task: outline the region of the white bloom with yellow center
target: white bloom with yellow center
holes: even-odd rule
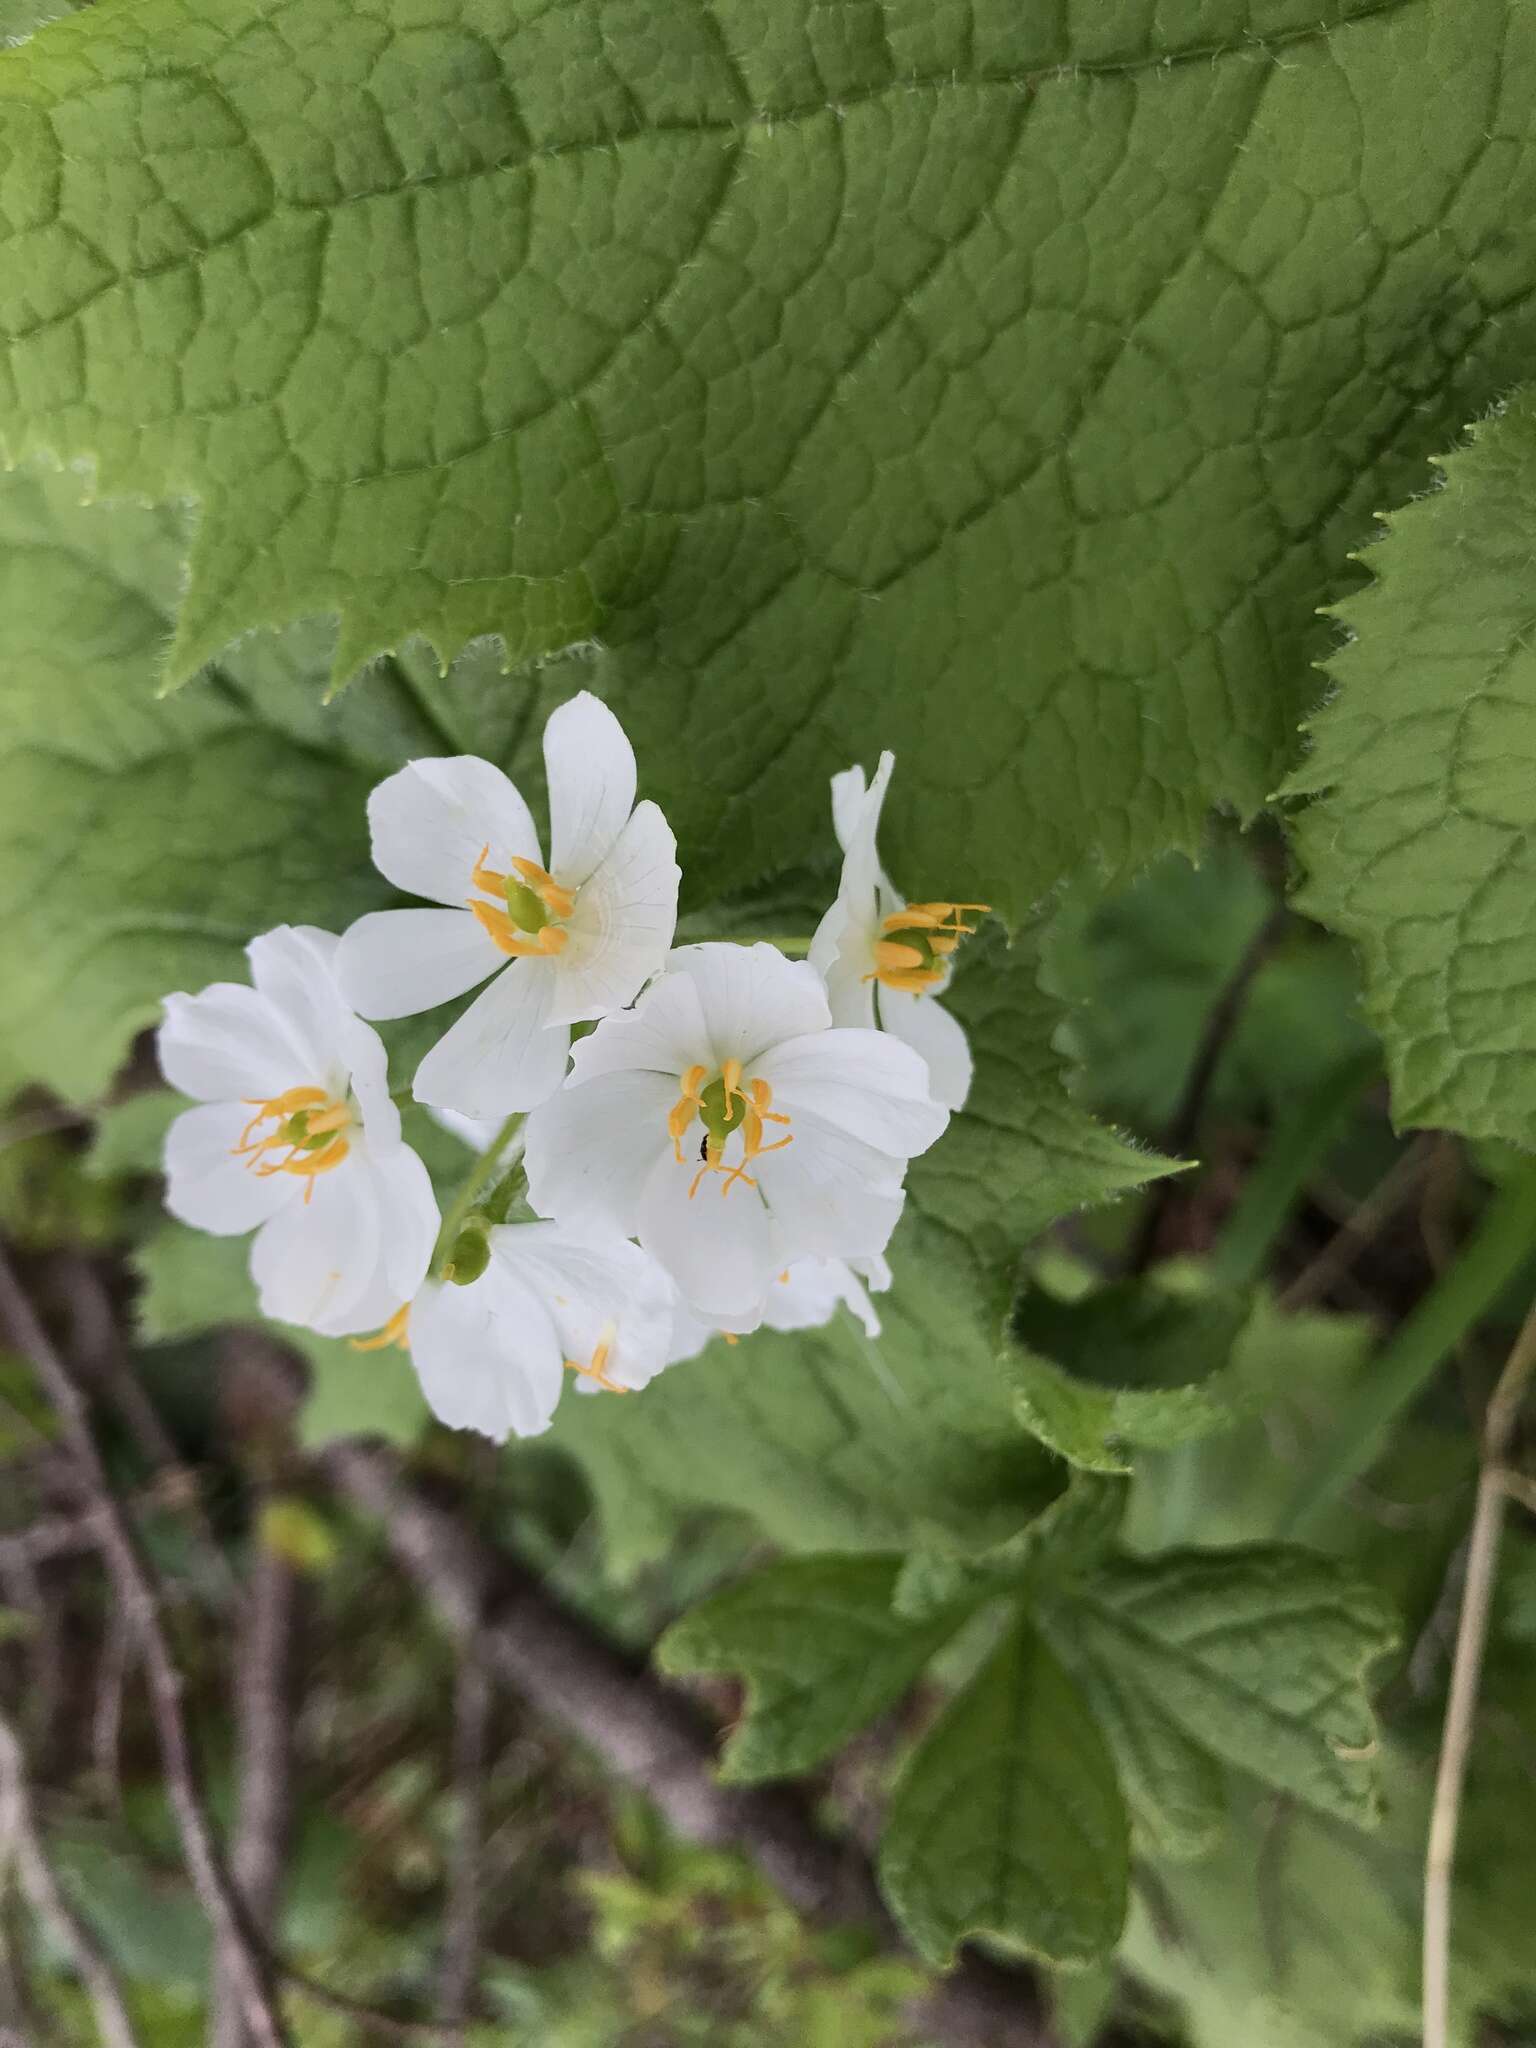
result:
[[[861,768],[854,767],[831,778],[834,827],[845,855],[838,895],[819,925],[808,957],[825,981],[835,1024],[879,1028],[909,1043],[927,1062],[933,1095],[952,1111],[964,1106],[972,1075],[972,1060],[963,1027],[934,999],[948,983],[951,956],[970,929],[965,914],[987,910],[985,904],[905,903],[881,869],[877,845],[880,816],[895,757],[886,751],[868,788]]]
[[[610,1017],[577,1046],[568,1084],[528,1118],[525,1160],[531,1204],[569,1227],[633,1236],[668,1269],[688,1305],[707,1323],[750,1327],[762,1316],[777,1275],[803,1257],[862,1258],[882,1253],[901,1210],[905,1164],[940,1136],[948,1113],[931,1099],[923,1060],[902,1042],[876,1031],[833,1028],[823,982],[806,963],[792,963],[771,945],[704,944],[681,949],[632,1011]]]
[[[625,1393],[641,1389],[668,1364],[675,1293],[666,1273],[638,1247],[617,1238],[581,1240],[547,1222],[494,1226],[480,1235],[475,1275],[464,1284],[449,1278],[427,1280],[407,1310],[401,1310],[365,1349],[395,1342],[408,1348],[428,1405],[448,1427],[474,1430],[496,1441],[538,1435],[550,1426],[568,1372],[594,1391]]]
[[[890,1268],[882,1256],[850,1262],[821,1258],[802,1259],[782,1272],[768,1293],[760,1326],[788,1333],[824,1327],[842,1306],[848,1308],[872,1340],[880,1335],[882,1325],[869,1293],[887,1291],[892,1283]],[[721,1334],[729,1345],[737,1343],[742,1333],[706,1323],[680,1301],[674,1317],[669,1363],[680,1363],[696,1357],[713,1337]]]
[[[334,1336],[373,1328],[420,1285],[440,1223],[430,1179],[418,1155],[402,1142],[399,1111],[390,1097],[385,1050],[377,1034],[348,1009],[334,980],[336,937],[312,927],[278,927],[248,947],[254,986],[217,982],[195,995],[171,994],[158,1035],[159,1062],[169,1084],[200,1103],[172,1123],[165,1142],[166,1206],[179,1220],[217,1235],[256,1233],[250,1267],[264,1314]]]
[[[497,1118],[540,1102],[558,1086],[565,1071],[572,1022],[600,1017],[628,1003],[665,961],[674,930],[679,877],[673,836],[655,803],[635,804],[636,768],[632,749],[612,711],[585,691],[552,714],[543,733],[552,835],[547,869],[526,802],[499,767],[473,756],[414,761],[374,789],[368,806],[374,864],[396,887],[445,907],[373,912],[355,923],[343,937],[339,972],[348,998],[364,1017],[391,1018],[431,1009],[495,977],[424,1059],[413,1081],[418,1101],[476,1118]]]

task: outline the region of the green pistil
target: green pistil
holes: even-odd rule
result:
[[[511,875],[505,885],[508,914],[514,926],[531,936],[536,935],[552,921],[549,909],[535,891]]]
[[[313,1151],[330,1144],[338,1134],[335,1130],[328,1130],[310,1136],[308,1129],[310,1110],[299,1110],[291,1115],[282,1125],[278,1134],[282,1141],[300,1150]]]
[[[722,1150],[727,1137],[740,1127],[746,1113],[747,1105],[739,1091],[727,1105],[723,1080],[719,1076],[701,1092],[699,1114],[707,1136],[717,1153]]]

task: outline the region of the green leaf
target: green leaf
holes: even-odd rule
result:
[[[1107,1952],[1118,1938],[1126,1909],[1128,1862],[1126,1817],[1110,1756],[1078,1691],[1038,1636],[1017,1622],[977,1676],[955,1698],[909,1760],[892,1794],[880,1855],[881,1886],[918,1953],[942,1968],[963,1936],[979,1933],[1055,1963],[1084,1964]]]
[[[837,1751],[854,1734],[899,1701],[965,1614],[952,1609],[917,1624],[902,1619],[892,1607],[900,1560],[888,1555],[805,1557],[778,1561],[703,1601],[669,1629],[656,1648],[660,1668],[674,1674],[717,1671],[741,1673],[747,1689],[747,1715],[734,1730],[722,1754],[721,1776],[743,1782],[804,1773]]]
[[[1376,1730],[1362,1674],[1396,1639],[1396,1624],[1378,1595],[1330,1559],[1284,1545],[1254,1545],[1223,1551],[1173,1551],[1148,1560],[1126,1558],[1101,1566],[1049,1610],[1046,1624],[1065,1657],[1103,1671],[1099,1686],[1142,1749],[1171,1749],[1163,1723],[1222,1760],[1322,1811],[1364,1824],[1376,1818]],[[1161,1812],[1186,1803],[1166,1792],[1147,1801]],[[1148,1785],[1167,1772],[1161,1766],[1141,1774]]]
[[[1103,895],[1101,885],[1078,884],[1051,928],[1048,983],[1070,1003],[1065,1035],[1082,1072],[1083,1095],[1097,1111],[1151,1134],[1163,1132],[1173,1119],[1212,1009],[1276,905],[1275,891],[1261,871],[1262,850],[1223,836],[1203,851],[1198,865],[1170,853],[1124,888]],[[1205,1098],[1207,1121],[1272,1117],[1366,1042],[1366,1030],[1356,1015],[1357,977],[1349,949],[1333,936],[1294,918],[1275,942],[1248,989]]]
[[[1038,987],[1032,946],[1005,949],[994,941],[972,948],[947,999],[968,1027],[977,1064],[972,1096],[939,1143],[910,1169],[907,1210],[891,1247],[894,1289],[878,1299],[884,1332],[874,1344],[843,1314],[823,1331],[784,1336],[767,1330],[669,1371],[637,1401],[565,1401],[553,1433],[588,1466],[614,1553],[628,1565],[656,1551],[684,1508],[705,1505],[746,1509],[778,1544],[794,1550],[905,1549],[919,1524],[949,1532],[962,1547],[982,1549],[1009,1537],[1060,1489],[1052,1459],[1020,1434],[996,1353],[1021,1249],[1052,1217],[1145,1179],[1159,1167],[1092,1124],[1065,1096],[1050,1042],[1058,1012]]]
[[[1469,446],[1441,461],[1442,487],[1394,515],[1387,535],[1364,556],[1376,580],[1340,607],[1353,636],[1330,664],[1338,694],[1312,724],[1314,751],[1289,784],[1289,793],[1320,796],[1296,823],[1296,840],[1308,875],[1301,906],[1356,941],[1364,962],[1367,1010],[1386,1047],[1398,1124],[1445,1126],[1472,1135],[1536,1144],[1536,1014],[1530,1002],[1536,949],[1529,909],[1536,878],[1536,662],[1529,556],[1536,543],[1536,394],[1525,393],[1473,431]]]
[[[1016,1391],[1015,1410],[1021,1422],[1072,1464],[1108,1474],[1131,1469],[1125,1446],[1164,1448],[1227,1428],[1236,1420],[1235,1390],[1227,1369],[1249,1305],[1237,1294],[1170,1291],[1155,1279],[1115,1281],[1077,1300],[1062,1300],[1039,1286],[1028,1291],[1014,1308],[1002,1364]]]
[[[338,676],[419,630],[446,656],[476,634],[501,633],[514,660],[596,637],[598,677],[635,723],[651,783],[727,889],[824,829],[824,774],[888,742],[911,764],[892,801],[891,867],[915,892],[983,895],[1015,917],[1093,852],[1122,872],[1168,843],[1193,848],[1213,800],[1251,811],[1275,785],[1314,690],[1315,605],[1336,592],[1365,519],[1530,361],[1536,252],[1506,229],[1536,198],[1525,91],[1536,18],[1499,0],[1451,8],[1294,0],[1117,9],[699,0],[667,7],[525,0],[310,0],[294,15],[263,0],[146,0],[86,10],[1,56],[0,408],[7,445],[90,464],[104,492],[198,502],[169,672],[183,677],[252,625],[339,614]]]

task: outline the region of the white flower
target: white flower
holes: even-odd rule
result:
[[[386,1053],[377,1033],[348,1010],[334,981],[335,936],[312,927],[278,927],[248,947],[254,987],[218,982],[195,995],[171,994],[157,1039],[166,1081],[202,1104],[176,1118],[165,1139],[166,1205],[179,1220],[217,1235],[256,1232],[250,1265],[264,1314],[335,1336],[374,1327],[421,1284],[439,1228],[439,1214],[425,1166],[401,1138],[400,1114],[389,1094]]]
[[[867,790],[862,769],[856,766],[831,778],[834,827],[845,855],[838,896],[819,925],[808,957],[826,983],[835,1025],[878,1027],[911,1044],[927,1062],[933,1095],[952,1111],[964,1106],[972,1075],[972,1060],[962,1025],[934,1000],[948,982],[948,959],[969,930],[963,915],[989,906],[951,903],[906,904],[880,867],[877,844],[880,815],[895,757],[886,751]]]
[[[376,787],[368,801],[373,857],[378,870],[399,888],[444,906],[371,913],[355,923],[343,937],[339,971],[346,996],[363,1016],[388,1019],[429,1009],[495,977],[421,1063],[413,1084],[418,1101],[478,1118],[499,1118],[542,1101],[565,1074],[571,1024],[623,1007],[663,964],[674,932],[679,877],[673,835],[653,802],[635,805],[636,771],[632,748],[612,712],[585,691],[551,715],[543,736],[552,830],[547,870],[528,807],[502,770],[474,756],[415,761]]]
[[[904,1166],[940,1136],[948,1113],[930,1098],[925,1064],[909,1047],[878,1031],[833,1029],[822,982],[806,963],[791,963],[770,944],[685,947],[631,1012],[609,1017],[577,1047],[569,1083],[528,1118],[525,1159],[531,1205],[569,1227],[632,1235],[668,1269],[689,1305],[708,1323],[750,1326],[761,1316],[776,1275],[803,1257],[856,1258],[882,1253],[901,1210]]]
[[[842,1305],[848,1308],[872,1340],[882,1332],[879,1316],[870,1298],[870,1290],[887,1291],[891,1284],[890,1268],[881,1256],[851,1263],[836,1259],[811,1258],[800,1260],[780,1274],[768,1294],[761,1326],[787,1332],[824,1327]],[[669,1363],[680,1363],[695,1358],[715,1335],[723,1335],[730,1345],[737,1342],[741,1333],[704,1322],[679,1299],[674,1318]]]
[[[538,1435],[552,1420],[567,1370],[594,1388],[623,1393],[642,1388],[667,1365],[675,1293],[667,1276],[640,1248],[619,1239],[580,1241],[549,1222],[495,1226],[483,1236],[484,1269],[467,1284],[431,1279],[364,1349],[391,1342],[407,1344],[427,1402],[440,1421],[453,1428],[473,1429],[495,1440]]]

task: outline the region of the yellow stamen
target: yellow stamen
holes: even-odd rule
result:
[[[678,1101],[668,1113],[667,1126],[674,1145],[675,1158],[678,1164],[685,1164],[682,1148],[682,1139],[700,1106],[700,1091],[707,1069],[701,1064],[694,1064],[680,1078],[681,1093]]]
[[[270,1099],[246,1098],[255,1111],[231,1151],[261,1178],[284,1172],[306,1178],[305,1201],[312,1199],[316,1177],[340,1166],[350,1153],[350,1141],[342,1134],[353,1125],[351,1105],[328,1098],[323,1088],[307,1086],[290,1089]],[[253,1135],[263,1123],[272,1122],[275,1127],[259,1138]],[[281,1157],[266,1156],[280,1150]]]
[[[565,1368],[581,1376],[590,1378],[601,1388],[621,1395],[633,1391],[610,1378],[605,1370],[617,1333],[616,1323],[610,1321],[604,1324],[590,1363],[583,1365],[571,1360],[564,1360]]]
[[[966,922],[966,913],[984,914],[990,907],[980,903],[911,903],[883,917],[881,928],[883,935],[873,946],[873,969],[862,978],[901,993],[921,995],[942,987],[945,979],[944,963],[955,953],[962,939],[973,934],[975,927]]]
[[[737,1058],[723,1061],[718,1083],[704,1089],[705,1065],[695,1063],[680,1078],[680,1097],[668,1114],[667,1125],[678,1165],[687,1164],[682,1144],[696,1114],[705,1127],[702,1160],[690,1184],[689,1199],[693,1199],[706,1176],[714,1171],[723,1175],[722,1197],[738,1184],[755,1187],[759,1184],[746,1168],[756,1158],[792,1143],[792,1133],[769,1144],[764,1142],[764,1122],[789,1126],[790,1117],[772,1110],[772,1086],[758,1077],[743,1085],[741,1063]],[[736,1129],[742,1137],[742,1159],[733,1165],[724,1164],[725,1145]],[[714,1085],[718,1085],[721,1100],[714,1102]],[[705,1092],[710,1095],[711,1105],[706,1107]]]
[[[533,862],[522,857],[513,857],[510,864],[519,876],[543,902],[554,918],[568,918],[575,909],[575,894],[557,883],[547,871]]]
[[[563,951],[568,941],[566,930],[554,925],[545,926],[538,934],[531,937],[523,936],[513,924],[507,912],[475,899],[470,899],[467,904],[482,927],[502,951],[512,957],[536,958],[553,956]]]
[[[505,874],[488,868],[484,865],[489,851],[489,842],[482,848],[472,872],[473,885],[489,894],[505,898],[507,879]]]
[[[352,1337],[349,1347],[360,1352],[372,1352],[395,1346],[407,1350],[409,1345],[408,1326],[410,1303],[405,1303],[393,1314],[379,1331],[368,1337]]]

